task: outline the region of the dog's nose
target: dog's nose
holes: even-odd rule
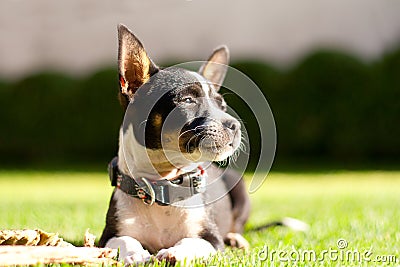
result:
[[[226,120],[223,124],[226,128],[230,129],[232,132],[236,132],[239,128],[240,130],[240,123],[238,121],[234,120]]]

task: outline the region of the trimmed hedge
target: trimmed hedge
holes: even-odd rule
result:
[[[274,115],[278,134],[277,155],[278,159],[295,160],[301,158],[316,158],[325,160],[344,161],[386,161],[395,162],[400,159],[400,50],[387,55],[378,62],[371,64],[366,64],[353,57],[340,53],[321,51],[313,54],[306,58],[297,66],[285,73],[274,71],[269,67],[260,63],[245,63],[235,64],[235,67],[249,75],[262,90],[269,102]],[[253,144],[255,150],[258,144]]]
[[[259,86],[268,100],[275,117],[278,135],[277,160],[296,160],[300,158],[314,158],[339,161],[387,160],[396,161],[400,159],[400,49],[385,55],[380,61],[367,64],[349,55],[336,52],[320,51],[306,57],[300,64],[285,72],[274,69],[262,62],[248,61],[238,62],[232,65],[246,74]],[[116,67],[100,71],[89,77],[82,79],[75,79],[59,73],[43,73],[31,76],[14,83],[0,81],[0,165],[15,164],[59,163],[106,162],[116,153],[118,130],[123,117],[123,112],[117,100],[118,85]],[[241,116],[244,121],[251,139],[251,167],[256,162],[260,135],[254,117],[244,103],[232,95],[226,95],[228,102],[234,109],[243,111]]]
[[[75,80],[62,74],[52,73],[47,73],[35,75],[22,80],[14,84],[2,85],[0,91],[2,122],[0,126],[0,157],[2,163],[60,163],[64,162],[71,163],[79,163],[83,161],[95,162],[99,160],[103,161],[115,155],[116,149],[119,125],[122,120],[123,113],[118,103],[117,96],[118,87],[116,71],[112,70],[103,70],[84,80]]]

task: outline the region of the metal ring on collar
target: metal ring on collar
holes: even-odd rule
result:
[[[148,192],[146,191],[150,196],[150,202],[146,202],[146,199],[143,199],[143,202],[146,204],[150,205],[150,206],[154,204],[155,200],[155,192],[153,188],[149,182],[146,178],[142,177],[142,181],[146,184],[147,188],[149,189]]]

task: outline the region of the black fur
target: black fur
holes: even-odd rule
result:
[[[109,208],[106,217],[106,226],[99,241],[99,245],[100,247],[104,247],[109,239],[110,239],[115,236],[117,236],[117,230],[118,218],[116,215],[116,201],[114,197],[115,189],[110,199]]]
[[[210,225],[203,230],[199,235],[199,237],[207,241],[217,250],[224,251],[224,243],[222,238],[218,230],[214,223],[213,225]]]

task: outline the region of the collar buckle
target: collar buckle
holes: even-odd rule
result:
[[[153,205],[156,199],[156,194],[153,187],[152,187],[150,183],[146,178],[142,177],[141,179],[143,182],[146,188],[140,187],[137,192],[138,197],[141,199],[142,199],[143,203],[150,206]]]

